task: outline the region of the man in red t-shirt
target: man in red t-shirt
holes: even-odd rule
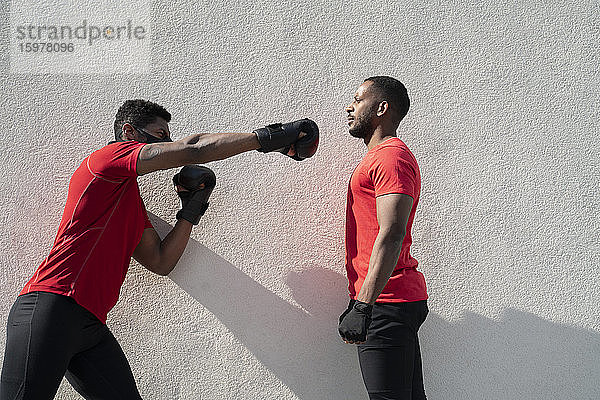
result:
[[[129,364],[120,346],[106,325],[107,314],[116,303],[132,256],[149,271],[166,276],[175,267],[187,244],[192,230],[208,207],[208,198],[216,182],[216,176],[207,168],[189,164],[204,163],[225,158],[254,149],[262,152],[279,151],[299,161],[312,156],[316,152],[318,144],[318,128],[313,121],[305,119],[285,124],[273,124],[250,133],[228,134],[195,134],[174,142],[170,138],[169,123],[172,116],[162,107],[146,100],[129,100],[122,105],[116,115],[114,126],[116,140],[94,152],[84,159],[71,178],[65,208],[52,249],[22,290],[10,311],[7,327],[7,338],[0,387],[0,400],[30,399],[35,400],[53,398],[64,375],[84,398],[115,400],[140,398]],[[177,222],[162,241],[150,222],[138,189],[137,176],[152,172],[186,165],[173,179],[182,201],[182,208],[177,214]]]
[[[427,315],[427,292],[423,274],[417,270],[417,261],[410,255],[411,229],[420,194],[420,173],[416,159],[408,148],[395,134],[400,122],[408,112],[409,100],[406,89],[402,83],[391,77],[377,76],[366,79],[356,92],[353,102],[347,106],[349,131],[352,136],[363,139],[368,151],[353,173],[348,187],[346,221],[346,268],[349,281],[350,304],[340,317],[339,334],[346,343],[357,344],[360,365],[364,382],[371,400],[425,400],[420,351],[417,332]]]

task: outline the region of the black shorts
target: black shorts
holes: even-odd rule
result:
[[[418,332],[428,313],[427,301],[418,301],[405,303],[376,303],[373,308],[372,321],[367,333],[367,341],[363,344],[357,346],[360,365],[363,378],[370,400],[422,400],[426,399],[423,383],[423,377]]]
[[[0,385],[0,400],[33,399],[40,400],[53,399],[64,375],[75,389],[86,399],[105,399],[109,400],[126,399],[141,399],[136,386],[129,364],[121,348],[108,328],[91,313],[66,296],[43,292],[33,292],[18,297],[11,310],[8,318],[6,347]]]

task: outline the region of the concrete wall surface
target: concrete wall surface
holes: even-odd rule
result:
[[[82,0],[0,0],[0,119],[3,129],[0,151],[0,352],[4,350],[6,317],[18,292],[49,251],[64,207],[69,177],[84,157],[111,139],[114,114],[124,99],[143,98],[163,104],[173,115],[171,129],[175,138],[198,132],[245,132],[270,123],[308,117],[318,122],[322,133],[319,151],[312,159],[299,163],[281,155],[251,152],[209,164],[219,178],[209,210],[194,232],[182,261],[168,278],[155,276],[133,262],[108,324],[126,352],[144,399],[198,399],[357,400],[366,398],[354,349],[337,338],[337,318],[347,302],[343,241],[346,186],[351,173],[366,151],[362,142],[348,136],[343,109],[364,77],[389,74],[406,83],[413,107],[397,132],[417,156],[422,172],[422,196],[413,228],[413,251],[428,282],[430,314],[420,333],[427,395],[432,400],[600,399],[600,274],[598,270],[600,227],[599,63],[600,3],[594,0],[570,1],[328,1],[314,0],[220,1],[164,0],[117,2]],[[139,37],[125,29],[118,38],[76,39],[74,51],[57,48],[36,55],[31,46],[50,30],[19,33],[18,26],[80,25],[85,19],[88,28],[95,24],[137,24]],[[169,183],[174,170],[140,177],[140,189],[157,231],[164,234],[173,223],[179,202]],[[57,399],[81,398],[63,381]]]

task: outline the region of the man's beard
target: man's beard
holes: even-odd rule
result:
[[[373,118],[372,114],[364,114],[355,119],[353,125],[349,130],[350,135],[356,138],[364,138],[373,133],[372,132],[371,123]]]

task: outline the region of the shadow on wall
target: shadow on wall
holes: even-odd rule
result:
[[[343,400],[365,399],[366,394],[360,375],[355,347],[343,343],[337,335],[337,318],[347,305],[347,298],[340,294],[347,285],[345,277],[333,271],[322,269],[312,269],[300,274],[294,273],[290,274],[287,282],[297,300],[309,313],[294,306],[268,290],[223,258],[191,238],[185,252],[175,269],[169,276],[175,283],[215,315],[256,358],[301,399],[311,400],[320,399]],[[171,225],[158,218],[152,218],[153,225],[162,237],[171,229]]]
[[[499,400],[522,399],[530,400],[600,399],[600,334],[544,320],[532,314],[508,308],[499,320],[490,319],[474,313],[466,312],[461,320],[450,323],[432,312],[420,331],[426,388],[429,399],[460,400],[472,399]]]
[[[339,293],[348,284],[345,277],[333,271],[320,268],[308,269],[300,273],[290,273],[287,282],[295,299],[308,313],[293,306],[268,290],[221,257],[194,240],[190,240],[182,259],[169,277],[179,286],[214,314],[256,358],[302,400],[363,400],[367,398],[361,378],[354,346],[347,346],[337,338],[337,317],[346,305],[346,298]],[[507,309],[499,321],[468,312],[457,322],[448,322],[435,313],[430,313],[420,332],[426,388],[429,399],[459,400],[560,399],[600,399],[600,367],[600,334],[551,322],[522,311]],[[172,226],[157,218],[153,218],[153,224],[162,237]]]

